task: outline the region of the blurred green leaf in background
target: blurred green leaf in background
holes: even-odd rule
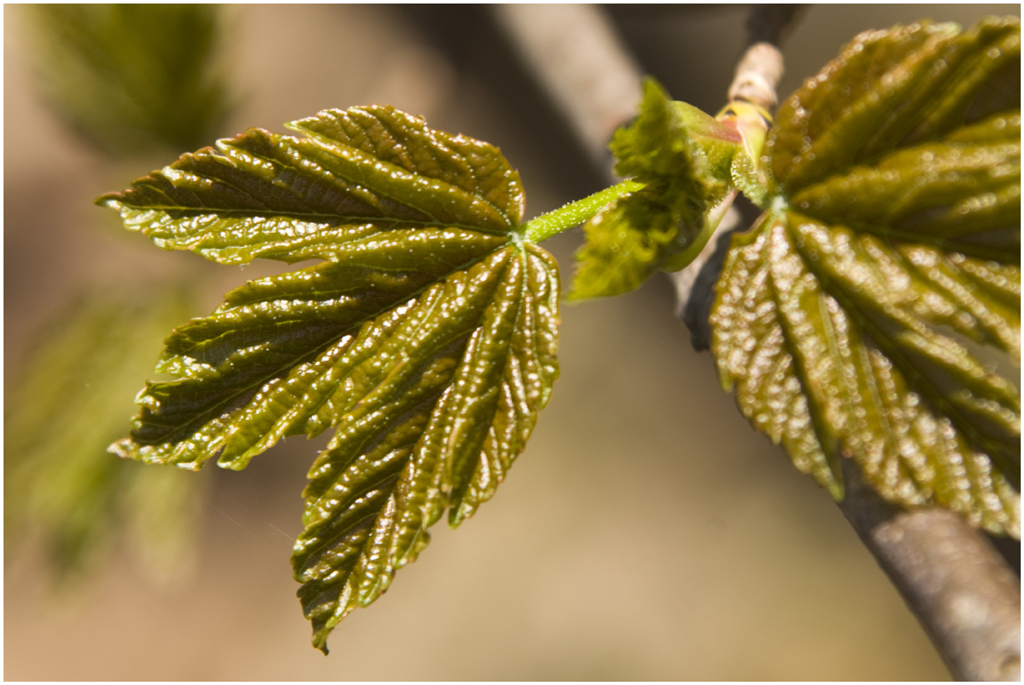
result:
[[[218,57],[220,33],[220,7],[213,5],[39,5],[24,8],[31,21],[38,84],[53,106],[74,129],[105,152],[117,155],[136,155],[154,148],[191,149],[207,143],[230,106]]]
[[[154,350],[171,326],[186,314],[189,297],[178,289],[163,293],[136,293],[106,289],[84,294],[43,331],[38,343],[6,398],[4,445],[5,485],[4,489],[5,553],[14,551],[31,536],[40,535],[52,569],[63,580],[106,556],[119,530],[124,527],[147,569],[162,577],[186,568],[192,552],[192,533],[205,481],[172,468],[150,468],[114,457],[106,447],[122,433],[124,423],[134,410],[132,398],[140,380],[152,372]]]
[[[131,399],[140,384],[152,371],[155,348],[173,325],[187,315],[194,288],[167,282],[130,290],[122,284],[90,288],[44,326],[5,397],[5,550],[10,552],[39,536],[56,577],[68,578],[106,557],[118,536],[124,537],[153,576],[167,577],[185,569],[191,556],[192,532],[207,479],[192,479],[174,469],[143,469],[106,451],[134,410]],[[36,85],[61,118],[105,157],[143,156],[157,149],[191,147],[205,143],[228,112],[230,102],[217,57],[222,33],[220,7],[205,5],[41,5],[20,8],[29,25]]]

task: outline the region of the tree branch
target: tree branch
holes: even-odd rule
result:
[[[1020,663],[1020,580],[989,540],[960,517],[946,509],[924,509],[904,511],[882,500],[865,482],[858,468],[848,459],[842,459],[846,496],[840,508],[929,634],[954,677],[961,680],[984,681],[1019,681],[1021,677]]]
[[[955,514],[939,508],[903,511],[885,502],[867,486],[852,460],[842,459],[847,495],[839,507],[925,628],[955,678],[975,680],[1020,680],[1020,580],[988,539]],[[640,70],[615,35],[600,9],[590,6],[548,6],[518,5],[495,7],[498,17],[526,65],[566,118],[598,167],[612,178],[606,144],[615,128],[633,118],[639,98]],[[782,74],[782,55],[777,46],[800,7],[770,5],[754,8],[748,25],[749,47],[740,60],[728,94],[730,99],[747,100],[771,111],[777,103],[776,89]],[[690,267],[672,275],[677,291],[680,314],[690,329],[695,349],[707,349],[710,339],[709,312],[732,230],[749,225],[757,208],[739,202],[723,220],[717,235]],[[571,46],[565,40],[566,34],[575,36]]]
[[[749,46],[738,62],[728,93],[729,101],[741,100],[757,105],[769,112],[774,111],[778,101],[776,90],[784,72],[782,54],[778,47],[782,34],[799,11],[800,6],[765,5],[755,8],[748,23]],[[751,224],[759,212],[752,204],[746,203],[732,207],[716,231],[717,240],[709,240],[699,257],[682,270],[669,275],[676,287],[677,301],[677,313],[691,331],[691,343],[696,351],[709,350],[711,338],[709,318],[714,298],[714,285],[723,266],[732,233]]]
[[[619,180],[612,170],[613,162],[607,144],[615,129],[635,116],[641,97],[641,80],[643,73],[635,59],[619,38],[604,11],[593,5],[548,5],[513,4],[494,6],[497,22],[509,38],[519,57],[574,131],[594,165],[612,182]]]

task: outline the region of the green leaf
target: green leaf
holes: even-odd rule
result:
[[[242,263],[259,256],[291,262],[316,257],[327,261],[300,270],[251,282],[231,292],[217,312],[179,327],[168,339],[159,369],[180,377],[170,383],[150,383],[139,399],[142,409],[130,436],[113,446],[121,456],[195,469],[219,453],[219,465],[239,469],[282,437],[335,428],[334,437],[309,472],[303,532],[292,559],[304,609],[314,626],[314,644],[326,651],[326,635],[353,608],[369,604],[387,588],[396,569],[413,560],[429,539],[427,530],[447,508],[454,527],[491,496],[528,437],[555,380],[559,283],[555,259],[522,237],[523,194],[518,175],[494,146],[432,130],[421,120],[386,106],[326,112],[290,125],[303,139],[255,130],[190,155],[99,202],[119,209],[129,228],[143,232],[166,249],[189,249],[221,263]]]
[[[41,5],[26,8],[36,49],[36,74],[40,85],[60,114],[85,137],[108,152],[134,154],[160,145],[179,149],[200,146],[227,113],[226,90],[216,61],[220,30],[219,8],[211,5],[174,5]]]
[[[189,558],[193,530],[190,525],[203,483],[170,469],[149,469],[113,458],[105,449],[123,430],[123,423],[132,413],[131,394],[153,365],[153,349],[169,326],[182,316],[187,299],[178,288],[160,295],[106,290],[88,293],[52,321],[20,366],[21,374],[6,396],[4,444],[5,450],[5,545],[11,554],[25,538],[38,536],[49,554],[50,566],[58,579],[70,579],[100,558],[120,531],[159,518],[160,535],[141,535],[132,540],[132,549],[147,559],[159,559],[161,564],[147,567],[163,576],[176,571]],[[144,487],[146,497],[132,497],[131,492]]]
[[[844,490],[837,458],[853,458],[874,488],[887,500],[910,508],[935,504],[952,509],[992,533],[1020,536],[1020,397],[1010,378],[1019,375],[1020,341],[1020,44],[1018,19],[987,19],[965,33],[952,24],[918,24],[862,34],[783,104],[765,142],[765,165],[772,172],[763,202],[767,211],[748,233],[736,237],[720,279],[712,316],[713,346],[724,388],[736,390],[738,405],[755,426],[786,447],[795,464],[841,499]]]
[[[953,23],[933,24],[928,22],[861,34],[842,50],[839,56],[800,89],[780,109],[766,146],[775,180],[790,197],[800,189],[892,150],[942,138],[966,124],[977,122],[993,114],[1020,108],[1020,53],[1018,20],[1010,18],[984,20],[966,33]]]
[[[587,240],[576,256],[579,264],[569,296],[573,300],[621,294],[634,290],[658,270],[676,271],[686,265],[700,252],[735,195],[729,188],[730,166],[742,139],[739,133],[685,103],[671,101],[656,82],[647,79],[639,118],[629,127],[617,130],[610,146],[617,160],[616,172],[644,184],[644,188],[615,200],[583,225]]]

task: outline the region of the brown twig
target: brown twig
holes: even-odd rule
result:
[[[520,58],[575,132],[594,165],[610,180],[615,179],[608,143],[615,129],[634,116],[640,101],[642,71],[630,52],[619,38],[604,12],[593,5],[512,5],[494,5],[497,22],[509,38]]]
[[[960,680],[985,681],[1020,681],[1020,581],[988,539],[955,514],[945,509],[924,509],[904,511],[882,500],[864,481],[858,468],[844,458],[843,473],[846,485],[846,496],[840,508],[929,634],[953,675]]]
[[[778,46],[781,36],[797,12],[798,6],[783,6],[769,5],[755,8],[748,26],[750,44],[738,62],[727,94],[730,101],[742,100],[759,106],[770,113],[778,104],[777,87],[784,73],[782,53]],[[669,275],[675,285],[677,297],[677,313],[691,331],[691,343],[696,351],[709,349],[711,337],[709,318],[714,296],[714,285],[723,266],[731,233],[751,223],[758,212],[752,205],[739,203],[730,210],[716,231],[717,239],[709,241],[699,256],[684,269]]]

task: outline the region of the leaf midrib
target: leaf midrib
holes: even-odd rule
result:
[[[202,417],[202,427],[224,415],[216,413],[239,398],[258,391],[263,385],[275,379],[287,377],[291,370],[320,356],[323,352],[343,338],[344,334],[332,338],[291,363],[287,363],[276,369],[273,373],[262,376],[260,380],[244,386],[238,391],[228,396],[221,402],[191,419],[179,424],[161,424],[171,427],[171,432],[176,433],[194,424]],[[384,310],[388,311],[419,297],[424,292],[438,283],[442,282],[455,273],[469,268],[499,251],[509,247],[510,241],[474,259],[468,261],[446,273],[436,281],[427,283],[415,290],[407,298]],[[355,338],[364,324],[380,315],[382,312],[368,313],[348,330],[356,330],[351,335]],[[330,397],[326,394],[307,415],[319,410]],[[185,376],[167,384],[183,383],[193,379]],[[223,451],[225,446],[221,446],[216,453],[208,455],[203,461],[214,457]],[[150,443],[135,443],[141,445],[164,445],[169,441],[165,440],[160,442]],[[246,404],[242,404],[236,409],[231,411],[229,415],[243,408]],[[180,444],[181,438],[172,442]],[[186,440],[197,431],[192,431]],[[228,334],[224,332],[218,338]]]
[[[440,399],[451,387],[455,380],[457,368],[453,373],[451,378],[446,386],[437,392],[423,399],[414,406],[410,408],[399,416],[394,418],[382,425],[381,429],[366,436],[360,446],[351,448],[353,453],[364,454],[366,444],[379,436],[381,431],[408,416],[429,406],[434,407]],[[416,446],[422,438],[423,433],[410,445],[410,451],[408,456],[402,460],[402,465],[397,474],[391,474],[374,480],[358,490],[359,496],[371,490],[391,478],[395,478],[395,486],[401,480],[403,471],[407,463],[415,454]],[[351,528],[351,526],[344,531],[340,531],[337,535],[332,535],[329,540],[325,540],[322,544],[317,546],[314,551],[307,552],[307,559],[320,551],[331,546],[334,540]],[[451,344],[460,337],[464,337],[468,338],[474,330],[479,330],[479,321],[476,326],[471,326],[467,330],[462,332],[441,344],[440,347],[444,347]],[[503,272],[500,278],[496,279],[495,289],[505,277],[509,268],[511,268],[511,260],[503,267]],[[524,301],[521,289],[517,304],[517,317],[522,308]],[[376,521],[384,507],[382,506],[376,513],[368,515],[359,521],[371,518]],[[374,542],[372,538],[365,542],[360,556],[364,555],[366,551]],[[316,501],[310,504],[314,506],[323,500],[326,494],[322,494],[316,497]],[[345,582],[348,583],[352,575],[351,567],[345,575]],[[522,288],[528,287],[528,279],[527,274],[524,274]],[[528,258],[528,255],[523,250],[522,255],[525,262]],[[472,477],[476,472],[476,467],[472,473],[468,482],[472,482]],[[421,325],[425,325],[429,317],[425,317]],[[424,426],[424,434],[426,431],[428,426]],[[318,580],[306,582],[322,582]],[[393,492],[387,496],[393,497]],[[493,421],[493,412],[491,416],[491,421]],[[440,301],[434,305],[439,306]],[[465,347],[462,354],[465,355]],[[514,254],[513,258],[517,258]],[[354,563],[358,563],[358,559]],[[394,372],[394,369],[389,375]]]
[[[514,242],[510,234],[520,229],[520,225],[511,225],[506,229],[493,229],[454,222],[424,221],[383,216],[379,217],[330,214],[313,212],[270,213],[257,210],[208,208],[192,208],[177,206],[154,205],[136,206],[117,200],[118,206],[134,212],[159,211],[168,214],[173,222],[182,220],[172,215],[176,213],[189,216],[206,215],[215,215],[219,217],[238,218],[290,219],[309,219],[311,223],[328,223],[338,226],[365,223],[375,223],[386,221],[395,224],[381,231],[397,230],[402,227],[396,224],[402,223],[424,228],[452,228],[490,235],[509,235],[509,243]],[[322,217],[327,221],[315,221]]]
[[[341,141],[325,136],[317,131],[304,128],[300,130],[310,142],[329,153],[334,151],[327,148],[340,146],[352,151],[359,155],[372,158],[383,164],[415,177],[429,179],[436,182],[443,183],[448,187],[457,189],[475,198],[492,209],[504,219],[512,231],[519,226],[511,220],[506,211],[498,207],[475,192],[461,188],[439,178],[423,175],[378,158],[373,154],[361,150]],[[372,112],[367,112],[383,126],[393,138],[397,140],[393,130],[387,121]],[[373,192],[404,206],[408,205],[379,190],[369,189]],[[354,184],[366,187],[364,184],[346,175],[339,174],[340,177]],[[437,132],[424,126],[424,134],[434,139]],[[445,149],[457,154],[461,160],[465,160],[465,156],[444,144]],[[302,140],[291,136],[280,136],[298,142]],[[419,212],[428,213],[417,207],[411,207]],[[403,150],[408,148],[403,145]]]
[[[962,434],[968,445],[982,449],[998,468],[1019,487],[1020,467],[1006,461],[1000,451],[991,449],[992,440],[981,434],[956,406],[945,400],[941,392],[929,378],[918,370],[890,339],[881,327],[861,311],[854,301],[847,297],[842,288],[835,287],[827,274],[817,267],[817,262],[806,257],[796,246],[796,240],[790,229],[790,223],[786,220],[785,228],[790,240],[805,266],[821,284],[822,291],[835,299],[855,324],[885,353],[905,377],[910,388],[917,393],[936,410],[939,415],[947,417]]]

